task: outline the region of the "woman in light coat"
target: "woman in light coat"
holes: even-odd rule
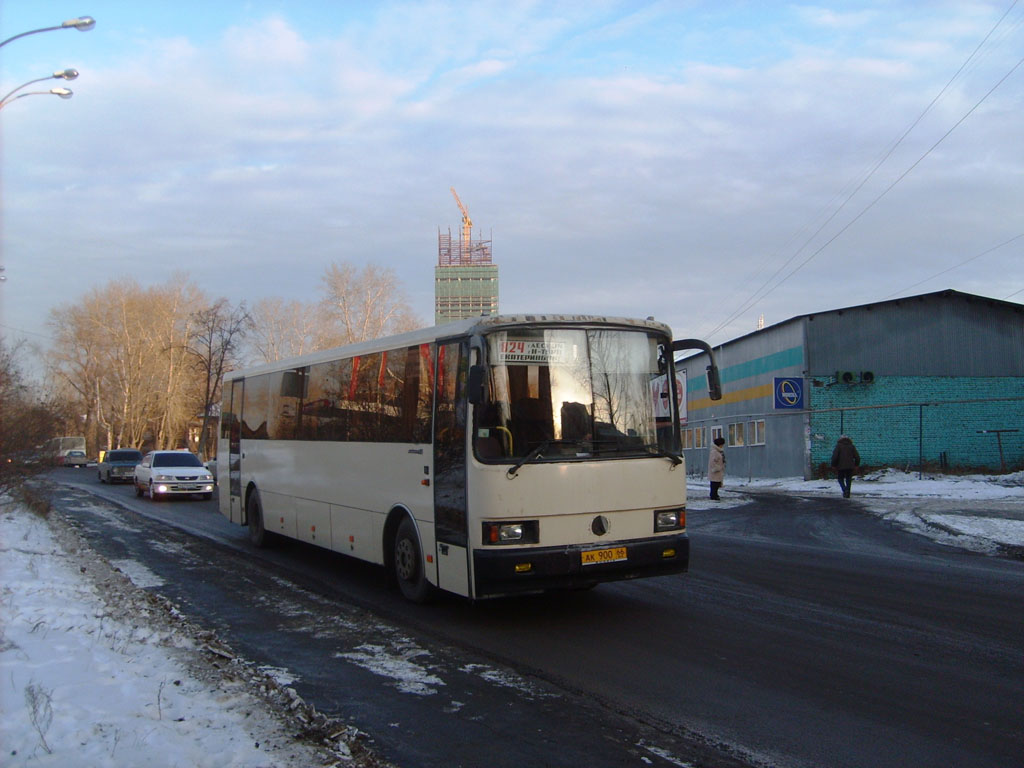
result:
[[[708,468],[708,475],[710,483],[710,500],[720,500],[719,494],[719,490],[724,479],[726,460],[723,447],[726,441],[721,436],[714,439],[710,450]]]

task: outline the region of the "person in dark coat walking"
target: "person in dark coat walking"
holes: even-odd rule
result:
[[[844,498],[850,498],[853,473],[855,467],[860,466],[860,456],[852,440],[847,435],[842,435],[838,440],[834,449],[831,460],[831,466],[837,470],[838,482]]]

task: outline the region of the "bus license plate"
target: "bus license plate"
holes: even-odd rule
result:
[[[589,565],[614,562],[627,560],[627,547],[616,547],[614,548],[582,551],[582,565]]]

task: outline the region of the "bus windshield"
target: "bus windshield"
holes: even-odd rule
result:
[[[671,451],[674,443],[670,419],[657,420],[652,387],[664,374],[663,351],[669,342],[646,331],[537,328],[493,332],[486,337],[486,360],[489,373],[487,401],[477,407],[474,444],[477,457],[487,462],[523,459],[554,460],[647,456]]]

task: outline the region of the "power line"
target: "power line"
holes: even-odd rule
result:
[[[1014,0],[1008,8],[949,80],[921,113],[891,145],[837,208],[767,280],[722,322],[705,335],[710,336],[722,329],[757,302],[766,297],[791,277],[848,229],[907,175],[950,134],[1004,81],[1020,66],[1024,59],[1020,61],[983,96],[965,115],[913,164],[837,233],[771,288],[767,288],[777,276],[785,270],[842,210],[863,187],[942,97],[960,76],[1017,4],[1018,0]]]
[[[1,323],[0,324],[0,328],[6,329],[6,330],[38,337],[50,341],[56,341],[53,337],[43,334],[18,328]]]
[[[963,261],[909,286],[886,296],[882,300],[890,298],[921,285],[933,279],[965,265],[981,257],[999,249],[1011,243],[1024,237],[1024,233],[1022,233],[971,257]]]
[[[762,293],[758,299],[765,298],[784,283],[843,234],[870,210],[901,181],[908,175],[958,127],[1009,77],[1024,63],[1023,57],[966,113],[941,137],[898,177],[834,235],[813,252],[773,286]],[[714,329],[713,333],[732,320],[734,316]]]

